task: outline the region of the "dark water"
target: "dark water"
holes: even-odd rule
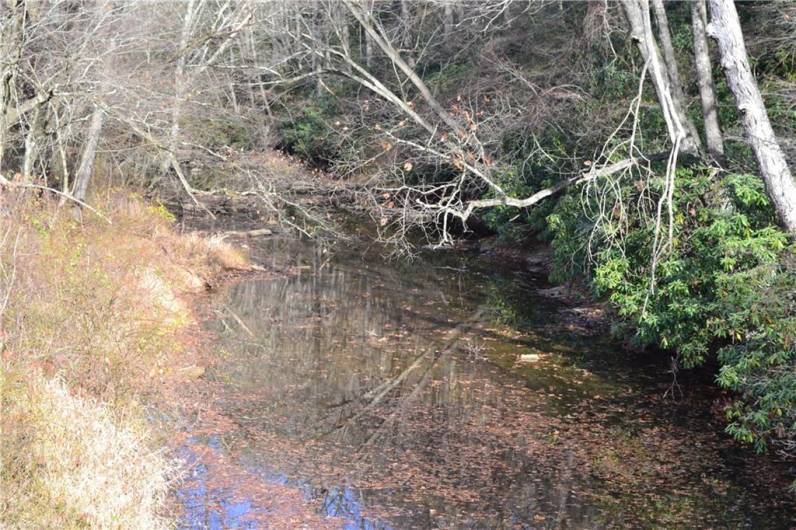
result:
[[[214,296],[211,328],[217,335],[223,362],[207,372],[208,400],[222,419],[197,430],[183,450],[185,459],[193,463],[192,475],[177,494],[186,509],[183,528],[245,528],[789,528],[794,522],[794,500],[785,491],[789,478],[784,467],[739,449],[724,436],[709,409],[718,396],[703,393],[704,384],[681,377],[677,401],[664,395],[672,380],[664,365],[646,364],[574,325],[567,306],[538,294],[544,278],[460,254],[405,264],[366,258],[342,244],[327,246],[272,238],[253,245],[254,258],[282,273],[233,283]]]

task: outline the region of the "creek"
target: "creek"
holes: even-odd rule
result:
[[[469,253],[439,252],[408,262],[386,261],[364,247],[346,243],[305,242],[283,236],[250,241],[252,257],[274,273],[230,282],[213,294],[207,328],[213,332],[220,361],[205,373],[207,402],[217,411],[218,420],[191,432],[181,452],[192,472],[176,493],[184,509],[181,528],[342,528],[361,529],[464,528],[788,528],[793,524],[794,506],[783,491],[790,480],[783,465],[739,447],[722,433],[723,425],[712,410],[720,396],[697,378],[682,377],[675,387],[667,364],[625,351],[602,332],[578,324],[577,309],[549,295],[544,274]]]

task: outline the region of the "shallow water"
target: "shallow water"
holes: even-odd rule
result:
[[[176,494],[185,508],[183,528],[612,528],[616,527],[717,528],[789,528],[794,522],[794,501],[783,492],[789,478],[784,467],[741,450],[724,436],[709,409],[714,395],[706,395],[699,381],[681,380],[677,401],[664,395],[672,380],[664,365],[642,363],[604,339],[572,328],[567,306],[538,294],[544,278],[466,255],[448,254],[406,263],[390,263],[343,247],[274,238],[253,243],[254,259],[282,273],[232,283],[215,295],[209,328],[217,334],[222,361],[206,373],[208,402],[223,420],[195,429],[181,453],[193,465],[191,476]]]

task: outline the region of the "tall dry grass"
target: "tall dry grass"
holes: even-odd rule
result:
[[[120,409],[90,398],[76,396],[57,378],[46,378],[39,374],[26,374],[23,381],[4,381],[5,390],[11,394],[4,406],[3,435],[2,505],[0,517],[4,528],[118,528],[153,529],[170,528],[170,522],[162,512],[174,468],[172,463],[154,448],[149,429],[133,408]]]
[[[177,235],[167,212],[125,192],[111,193],[96,206],[106,219],[84,212],[80,221],[52,200],[0,190],[0,430],[0,528],[162,528],[169,525],[161,512],[173,466],[160,453],[140,403],[157,402],[164,374],[176,372],[187,344],[187,336],[195,322],[186,294],[203,291],[207,279],[224,268],[245,266],[246,258],[230,247],[223,248],[200,237]]]

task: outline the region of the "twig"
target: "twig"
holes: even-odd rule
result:
[[[0,175],[0,187],[6,186],[11,187],[21,188],[38,189],[51,192],[63,197],[74,202],[80,206],[87,209],[109,224],[112,224],[111,220],[96,209],[69,194],[50,187],[28,183],[21,183],[10,181],[6,178]]]

